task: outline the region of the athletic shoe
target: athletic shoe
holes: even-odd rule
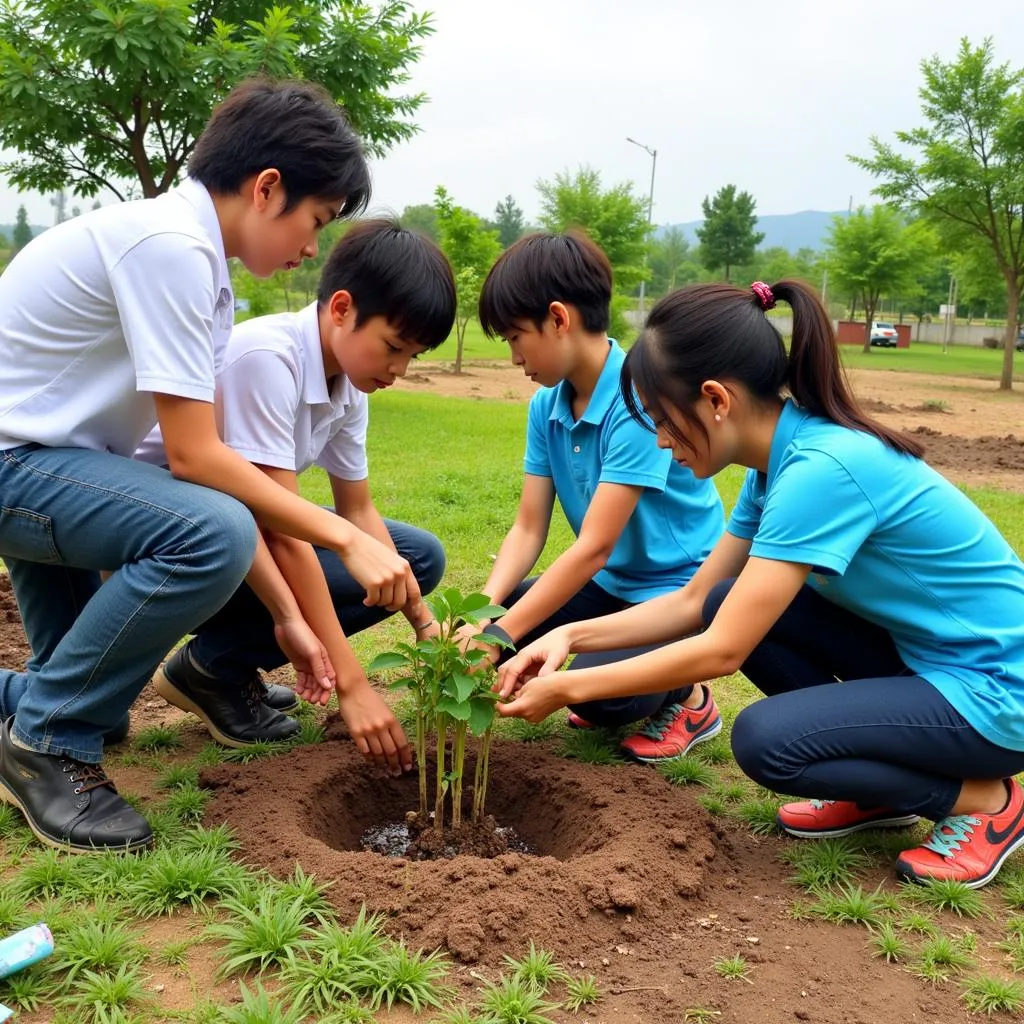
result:
[[[900,854],[895,870],[899,876],[910,882],[925,883],[931,880],[956,880],[970,888],[981,888],[994,878],[1009,855],[1024,844],[1024,788],[1014,778],[1006,781],[1008,792],[1007,803],[1003,810],[994,814],[981,813],[950,816],[937,823],[928,839],[921,846]]]
[[[580,730],[589,730],[594,728],[594,725],[575,713],[570,711],[567,718],[567,724],[569,728]]]
[[[214,678],[202,672],[192,660],[186,643],[158,671],[154,679],[154,688],[169,704],[197,715],[205,724],[213,738],[225,746],[243,748],[259,742],[273,742],[287,739],[299,731],[300,725],[295,719],[283,715],[262,703],[257,675],[241,683]]]
[[[914,824],[920,819],[915,814],[901,814],[889,808],[861,809],[856,803],[848,801],[811,800],[785,804],[780,807],[777,814],[777,823],[782,830],[793,836],[804,838],[825,838],[842,836],[865,829],[906,827]]]
[[[119,796],[113,783],[98,764],[85,763],[65,756],[44,754],[16,746],[10,734],[13,717],[0,727],[0,801],[12,804],[21,811],[34,834],[43,844],[73,853],[129,852],[152,845],[154,835],[145,819]]]
[[[651,717],[639,731],[622,741],[621,747],[630,757],[643,762],[657,762],[682,756],[695,745],[710,739],[721,731],[723,722],[709,690],[705,688],[705,701],[699,708],[691,709],[677,703],[667,705],[657,714]]]
[[[299,705],[299,700],[294,690],[290,687],[278,684],[269,684],[259,678],[258,684],[261,700],[263,704],[279,712],[284,713],[295,710]]]

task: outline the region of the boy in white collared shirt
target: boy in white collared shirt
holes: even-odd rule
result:
[[[234,329],[217,376],[217,410],[224,441],[286,490],[298,493],[298,475],[314,464],[327,471],[337,515],[394,549],[409,562],[423,594],[437,586],[444,569],[444,552],[437,538],[422,529],[380,517],[370,494],[366,448],[369,394],[404,376],[412,358],[446,340],[455,316],[455,287],[445,255],[431,241],[388,220],[358,223],[337,243],[322,272],[317,301],[298,312],[259,317]],[[285,577],[307,581],[294,590],[304,616],[323,643],[337,674],[338,705],[354,739],[364,754],[397,770],[396,756],[408,746],[400,725],[369,683],[345,638],[382,620],[389,611],[364,604],[364,592],[335,553],[279,533],[266,532],[268,543]],[[273,621],[246,585],[163,666],[155,687],[172,705],[198,712],[216,736],[217,723],[192,698],[192,688],[213,678],[223,692],[287,660],[275,640]],[[401,609],[420,639],[436,630],[426,607],[416,598]]]
[[[339,519],[283,491],[220,441],[213,412],[215,355],[232,317],[225,258],[236,255],[253,273],[265,276],[315,254],[318,228],[366,205],[370,179],[359,141],[331,96],[311,83],[253,81],[240,85],[215,111],[189,159],[190,181],[168,196],[101,209],[46,231],[16,256],[0,280],[0,555],[7,565],[33,653],[25,671],[0,670],[0,799],[17,805],[42,843],[81,852],[137,849],[153,841],[147,822],[122,800],[101,768],[103,737],[116,728],[170,646],[223,605],[245,576],[271,610],[282,645],[305,679],[310,672],[325,689],[333,685],[318,642],[256,530],[252,519],[336,549],[366,589],[368,602],[401,607],[418,590],[407,564],[391,549]],[[130,459],[141,438],[160,421],[171,473]],[[101,588],[98,571],[116,569]]]

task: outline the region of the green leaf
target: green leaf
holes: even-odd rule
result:
[[[476,681],[470,676],[462,674],[456,674],[451,678],[455,688],[455,694],[456,700],[460,703],[466,702],[472,695],[476,687]]]
[[[436,703],[435,708],[437,712],[446,714],[459,721],[466,721],[470,720],[471,714],[471,706],[469,702],[459,703],[449,697],[442,697]]]
[[[466,610],[462,612],[463,616],[466,620],[475,624],[482,619],[494,619],[499,617],[506,611],[502,606],[487,604],[472,610]]]
[[[468,720],[470,730],[474,736],[482,736],[491,725],[495,716],[495,701],[483,695],[478,695],[469,702],[469,713]]]
[[[375,672],[406,667],[410,666],[411,662],[409,658],[404,655],[394,652],[386,652],[375,657],[368,667],[367,672]]]

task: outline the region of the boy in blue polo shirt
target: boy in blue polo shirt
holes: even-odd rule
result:
[[[560,624],[609,614],[684,587],[712,548],[723,528],[722,505],[713,484],[698,480],[655,446],[650,432],[630,417],[618,388],[625,352],[607,336],[613,274],[605,253],[581,232],[562,235],[538,234],[521,239],[502,255],[488,274],[480,298],[480,321],[486,334],[507,340],[513,362],[542,387],[530,401],[522,494],[515,522],[504,539],[483,591],[495,602],[510,606],[507,613],[484,631],[524,645]],[[643,728],[623,742],[624,751],[642,761],[657,761],[678,756],[721,730],[721,720],[708,689],[698,685],[572,706],[571,725],[615,727],[646,718]],[[526,577],[545,546],[554,499],[558,499],[577,539],[540,577]],[[600,655],[602,664],[630,656],[635,650]],[[585,668],[587,658],[572,667]]]

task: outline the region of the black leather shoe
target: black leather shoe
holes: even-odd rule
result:
[[[137,850],[151,845],[154,835],[145,819],[119,796],[113,783],[99,765],[89,764],[58,755],[47,755],[15,746],[10,734],[13,717],[0,727],[0,799],[19,808],[35,836],[46,845],[77,853]]]
[[[104,748],[118,744],[124,741],[128,736],[130,729],[130,715],[125,713],[124,717],[109,730],[103,734],[103,740]]]
[[[269,684],[260,679],[259,684],[262,703],[279,712],[284,713],[294,710],[299,706],[299,700],[294,690],[288,686],[277,684]]]
[[[215,740],[228,747],[243,748],[262,741],[281,741],[299,732],[299,723],[264,704],[261,699],[259,679],[254,675],[250,680],[240,683],[213,678],[201,672],[192,664],[186,643],[158,671],[154,679],[154,689],[171,705],[196,714],[204,723]]]

